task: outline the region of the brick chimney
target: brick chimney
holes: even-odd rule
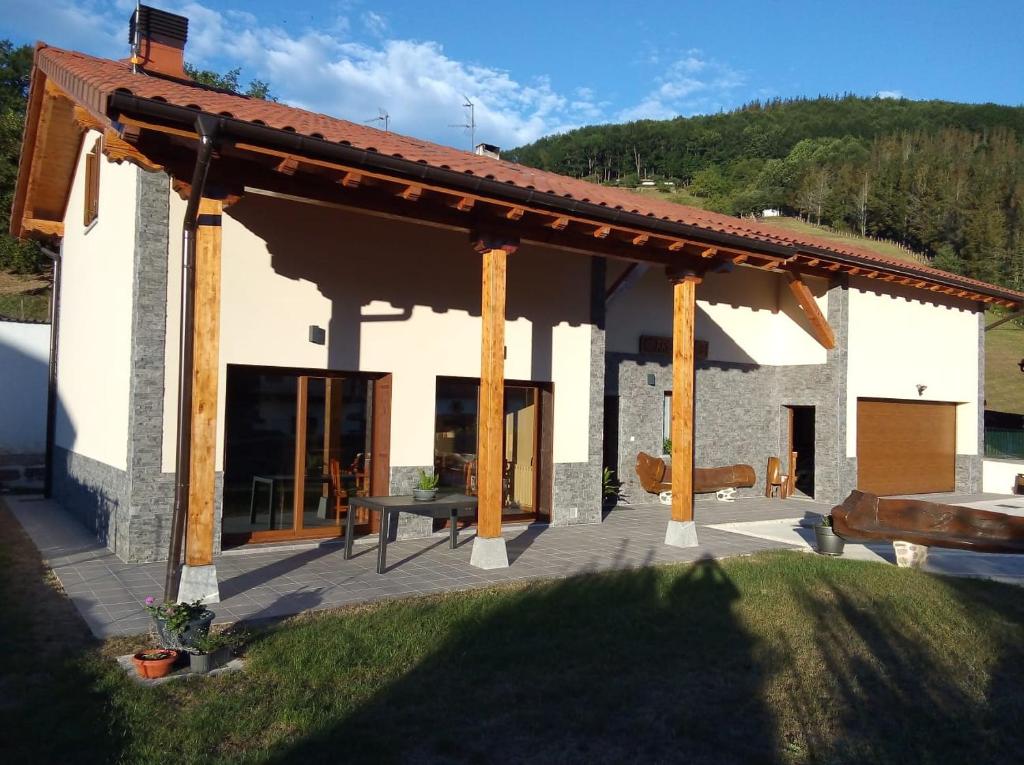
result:
[[[130,21],[130,42],[133,50],[132,63],[139,66],[147,72],[183,79],[188,79],[184,69],[184,51],[188,29],[188,18],[146,6],[141,4],[132,15]]]

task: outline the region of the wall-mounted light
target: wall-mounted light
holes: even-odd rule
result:
[[[1018,363],[1018,366],[1021,372],[1024,373],[1024,359],[1020,359],[1022,360]]]
[[[647,376],[647,385],[654,387],[656,384],[656,375],[650,372]],[[1024,361],[1021,362],[1024,364]]]
[[[928,386],[923,384],[917,384],[916,386],[919,396],[922,396],[926,390]]]
[[[326,341],[326,333],[324,328],[316,325],[310,325],[308,339],[310,343],[321,345],[324,345]]]

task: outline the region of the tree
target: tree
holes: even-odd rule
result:
[[[240,88],[239,80],[241,73],[241,68],[235,68],[223,74],[210,70],[202,70],[186,62],[184,68],[187,75],[192,79],[201,84],[262,100],[277,101],[277,98],[270,93],[270,86],[267,82],[256,79],[250,80],[244,91]]]
[[[8,218],[12,206],[17,174],[33,56],[32,48],[28,45],[16,46],[9,40],[0,40],[0,210],[4,211],[3,225],[0,230],[0,270],[22,273],[40,273],[46,260],[35,243],[22,243],[8,234]]]

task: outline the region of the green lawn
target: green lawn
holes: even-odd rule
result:
[[[986,332],[986,361],[985,366],[986,408],[991,410],[1024,413],[1024,377],[1018,365],[1024,357],[1024,330],[1012,321]],[[985,318],[988,323],[998,320],[999,316],[991,313]]]
[[[787,552],[692,566],[673,566],[395,602],[297,618],[256,634],[244,673],[142,689],[119,674],[108,656],[145,644],[141,638],[91,644],[6,510],[0,509],[0,578],[5,619],[0,648],[5,759],[9,762],[466,762],[589,762],[794,763],[1018,762],[1024,737],[1024,590],[990,583],[948,580],[878,565]]]

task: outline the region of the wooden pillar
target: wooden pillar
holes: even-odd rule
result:
[[[483,538],[492,538],[501,536],[502,493],[503,469],[504,347],[507,251],[500,248],[483,248],[481,318],[482,322],[480,389],[478,412],[477,471],[478,499],[478,535]]]
[[[219,340],[221,261],[221,225],[222,201],[204,198],[199,203],[195,261],[195,304],[193,343],[193,374],[189,503],[185,555],[186,564],[190,566],[211,565],[213,561],[215,475],[219,366]]]
[[[678,274],[670,273],[669,277],[673,285],[673,386],[671,408],[672,470],[672,498],[671,517],[673,521],[688,522],[693,521],[693,429],[695,286],[701,281],[699,276],[689,273]]]

